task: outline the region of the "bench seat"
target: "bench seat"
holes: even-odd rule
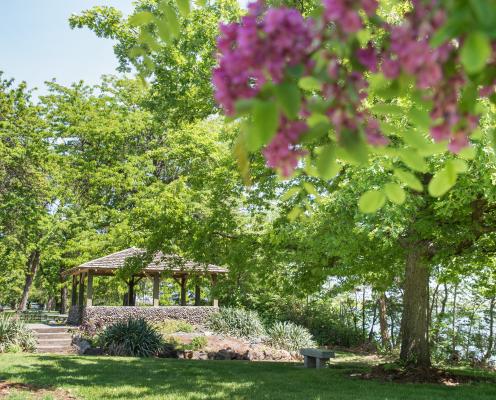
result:
[[[335,358],[335,353],[331,351],[325,349],[305,348],[300,350],[300,354],[304,356],[304,366],[307,368],[320,368],[324,367],[327,361],[331,358]]]

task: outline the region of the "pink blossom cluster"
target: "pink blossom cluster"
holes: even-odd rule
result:
[[[331,81],[324,86],[323,92],[324,98],[331,101],[326,113],[336,132],[339,140],[345,135],[355,133],[363,129],[368,142],[373,145],[383,145],[387,144],[387,140],[380,132],[378,122],[364,111],[363,112],[362,102],[367,96],[367,90],[368,85],[363,74],[356,71],[350,71],[346,68],[341,66],[336,58],[330,56],[327,72]]]
[[[432,36],[442,25],[445,21],[445,13],[437,5],[437,0],[413,0],[413,10],[406,15],[404,23],[398,26],[385,25],[390,33],[390,48],[383,53],[382,71],[387,78],[394,79],[403,71],[416,77],[417,86],[421,89],[428,89],[437,84],[443,77],[442,64],[446,62],[451,52],[454,48],[450,43],[446,43],[436,48],[430,46],[429,41]]]
[[[232,115],[234,111],[234,106],[237,100],[252,98],[258,94],[262,85],[269,80],[277,83],[282,81],[287,67],[305,63],[311,50],[312,38],[311,24],[310,20],[305,20],[297,10],[286,8],[271,8],[264,14],[263,2],[259,1],[248,6],[248,14],[242,18],[240,23],[222,24],[220,27],[221,33],[218,39],[219,65],[213,72],[213,81],[216,99],[228,115]]]
[[[433,35],[445,22],[446,16],[438,0],[413,0],[413,9],[405,17],[405,21],[399,26],[386,26],[390,33],[390,48],[383,52],[381,68],[385,78],[396,79],[402,71],[415,77],[417,88],[422,89],[430,89],[432,94],[433,106],[431,117],[437,123],[431,129],[431,135],[435,141],[449,140],[448,148],[455,153],[468,145],[468,137],[477,124],[478,119],[474,116],[460,111],[458,105],[460,94],[466,82],[463,74],[459,72],[450,75],[444,73],[444,67],[456,51],[455,47],[451,42],[447,42],[436,48],[430,46],[429,41]]]
[[[309,129],[306,123],[302,121],[291,121],[282,116],[277,134],[269,144],[263,151],[263,153],[267,161],[267,165],[272,168],[280,170],[281,175],[287,177],[291,175],[298,163],[299,158],[305,155],[307,153],[297,146],[300,140],[301,135]]]
[[[367,15],[370,16],[374,15],[378,6],[377,0],[323,0],[324,8],[324,15],[327,20],[335,23],[344,34],[349,34],[354,33],[363,28],[363,23],[359,13],[360,9],[364,10]]]

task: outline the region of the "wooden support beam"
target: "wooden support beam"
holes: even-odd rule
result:
[[[195,286],[195,306],[200,306],[201,304],[201,288],[199,284],[197,283]]]
[[[87,292],[86,306],[88,307],[92,307],[93,305],[93,271],[89,270],[88,273]]]
[[[84,291],[85,286],[84,281],[85,277],[85,273],[81,273],[79,276],[79,291],[78,304],[81,309],[84,305]]]
[[[135,306],[136,302],[135,301],[135,292],[134,290],[135,280],[133,275],[128,282],[128,295],[127,300],[128,298],[127,305],[130,306]]]
[[[153,276],[153,305],[154,307],[158,307],[159,306],[160,290],[160,276],[161,275],[157,274]]]
[[[217,283],[217,276],[216,274],[212,274],[211,276],[212,284],[211,289],[211,293],[215,291],[215,287]],[[218,307],[218,299],[214,298],[213,299],[212,304],[214,307]]]
[[[186,275],[182,275],[184,276],[181,276],[181,285],[180,304],[182,306],[186,306],[186,301],[187,303],[186,296],[186,285],[187,279]]]
[[[71,302],[71,306],[76,306],[77,304],[78,297],[77,294],[77,286],[78,284],[76,275],[73,275],[72,278],[72,283]]]

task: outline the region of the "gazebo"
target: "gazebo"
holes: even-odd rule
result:
[[[126,260],[143,258],[146,264],[130,277],[127,281],[128,290],[124,306],[135,306],[135,285],[143,278],[153,278],[153,307],[159,307],[160,285],[161,277],[168,276],[174,279],[180,286],[180,306],[186,306],[186,286],[188,279],[192,276],[209,276],[213,287],[216,283],[217,276],[228,272],[227,268],[209,264],[202,264],[192,261],[185,260],[177,255],[164,254],[160,251],[154,254],[151,260],[147,260],[145,250],[132,247],[85,263],[63,272],[62,277],[72,276],[72,291],[71,308],[77,307],[93,307],[93,276],[109,276],[113,275],[126,264]],[[199,306],[201,302],[201,287],[196,283],[195,288],[195,306]],[[218,299],[211,299],[214,307],[218,307]]]

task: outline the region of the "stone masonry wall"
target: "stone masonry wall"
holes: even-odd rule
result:
[[[160,322],[169,319],[177,319],[185,321],[195,325],[204,325],[209,315],[218,311],[218,307],[208,306],[174,306],[152,307],[114,306],[94,306],[92,307],[87,307],[83,310],[83,314],[81,324],[83,328],[100,329],[117,321],[126,320],[130,318],[142,318],[150,322]]]

